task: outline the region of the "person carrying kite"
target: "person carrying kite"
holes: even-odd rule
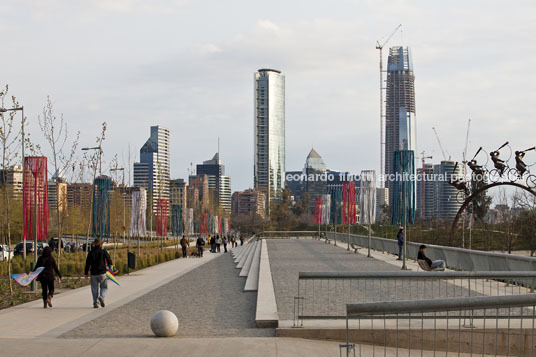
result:
[[[52,307],[51,301],[53,297],[54,293],[54,283],[55,273],[61,281],[61,275],[55,260],[52,255],[52,249],[48,246],[43,249],[41,256],[38,259],[36,265],[32,271],[35,271],[42,266],[44,268],[37,278],[40,281],[42,289],[42,295],[44,306],[43,308]]]
[[[106,274],[113,265],[111,258],[107,251],[102,248],[102,240],[98,238],[92,243],[92,247],[87,257],[85,267],[85,276],[88,277],[88,273],[91,273],[90,283],[93,300],[93,307],[98,309],[98,302],[103,307],[105,307],[105,303],[104,299],[107,291],[107,276]]]

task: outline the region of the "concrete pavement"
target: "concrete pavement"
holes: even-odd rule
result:
[[[106,308],[93,309],[92,298],[89,286],[63,292],[55,296],[53,300],[53,308],[43,309],[42,299],[0,311],[0,339],[12,338],[21,339],[27,339],[39,337],[56,337],[86,322],[94,319],[151,291],[203,264],[215,258],[214,254],[205,254],[204,258],[196,258],[178,259],[135,272],[127,276],[118,276],[120,287],[111,282],[108,283],[108,294],[106,298]]]

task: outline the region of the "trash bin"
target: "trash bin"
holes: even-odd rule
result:
[[[136,269],[136,255],[132,252],[128,252],[128,268],[131,269]]]

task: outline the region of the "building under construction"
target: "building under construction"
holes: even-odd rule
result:
[[[411,150],[416,152],[415,117],[415,102],[414,73],[410,50],[408,47],[395,46],[390,48],[387,67],[386,92],[385,131],[385,174],[387,175],[386,186],[389,190],[389,205],[393,207],[393,182],[389,179],[389,175],[394,173],[394,152],[400,150]]]

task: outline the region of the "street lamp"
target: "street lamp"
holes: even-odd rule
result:
[[[22,146],[21,144],[22,165],[21,163],[23,174],[23,184],[24,182],[24,145],[25,141],[24,120],[24,108],[22,105],[21,107],[7,108],[0,108],[0,113],[5,113],[11,111],[21,111],[22,114],[21,125]],[[26,259],[26,239],[23,233],[23,256],[24,262]],[[33,250],[37,251],[37,245]]]
[[[101,145],[100,145],[96,147],[85,147],[80,150],[84,151],[93,150],[98,150],[99,152],[99,159],[98,157],[99,165],[99,176],[103,175],[102,174],[102,150],[103,152]]]
[[[99,152],[98,160],[99,162],[99,176],[102,176],[102,164],[101,166],[102,160],[101,161],[102,155],[102,150],[101,143],[99,146],[95,147],[85,147],[80,150],[84,151],[93,150],[98,150]],[[89,252],[89,238],[92,216],[92,209],[91,207],[90,214],[90,218],[88,224],[88,228],[86,238],[86,253]],[[95,185],[96,167],[94,167],[93,170],[93,177],[92,188],[91,203],[93,206],[93,197],[95,189]]]

